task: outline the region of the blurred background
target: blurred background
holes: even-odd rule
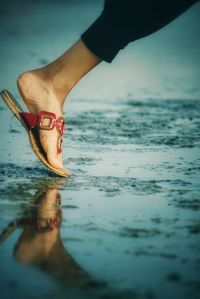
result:
[[[133,97],[138,99],[143,98],[200,98],[200,61],[199,57],[200,49],[200,3],[197,3],[186,12],[161,30],[145,38],[132,43],[118,55],[112,64],[103,63],[82,80],[72,92],[69,98],[83,98],[92,99]],[[76,41],[84,31],[96,18],[102,11],[104,0],[60,0],[56,1],[50,0],[0,0],[0,34],[1,38],[0,49],[0,88],[6,87],[16,91],[15,82],[19,73],[30,69],[37,68],[49,62],[62,53]]]

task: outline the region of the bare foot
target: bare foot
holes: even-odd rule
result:
[[[53,86],[49,83],[47,79],[43,78],[40,70],[35,70],[33,71],[27,72],[20,75],[17,81],[18,88],[21,95],[30,112],[37,114],[41,111],[46,111],[55,113],[57,118],[63,115],[62,104],[60,100],[53,89]],[[47,155],[48,162],[54,167],[63,169],[63,164],[62,155],[57,153],[57,146],[58,142],[59,134],[56,128],[50,131],[39,129],[40,141],[43,148]]]

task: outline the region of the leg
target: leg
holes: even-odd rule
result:
[[[101,59],[91,52],[80,39],[68,50],[61,56],[54,61],[42,68],[26,72],[19,76],[17,82],[20,93],[24,101],[31,112],[36,114],[43,110],[53,112],[58,116],[56,117],[62,116],[64,103],[67,96],[76,83],[87,73],[99,63],[101,62]],[[44,150],[47,154],[48,160],[51,165],[58,168],[63,168],[63,163],[61,154],[57,155],[57,146],[58,134],[56,128],[52,131],[40,130],[40,140]]]
[[[83,33],[81,37],[84,43],[87,47],[89,49],[99,57],[108,62],[112,61],[120,50],[126,47],[131,42],[146,36],[158,30],[169,23],[199,0],[170,0],[166,1],[156,0],[105,0],[104,10],[91,26]]]

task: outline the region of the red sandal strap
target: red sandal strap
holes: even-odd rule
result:
[[[28,112],[21,112],[20,114],[25,122],[28,126],[31,130],[32,129],[37,125],[38,121],[38,116]]]
[[[41,111],[38,115],[36,115],[30,112],[21,112],[20,114],[24,121],[27,125],[29,129],[32,129],[36,127],[37,126],[41,129],[48,130],[52,130],[56,127],[57,130],[60,135],[58,142],[58,154],[62,152],[62,137],[64,133],[64,128],[65,130],[66,125],[62,116],[58,118],[56,118],[56,116],[54,113],[45,111]]]
[[[64,119],[62,116],[57,119],[55,114],[51,112],[42,111],[37,115],[36,115],[30,112],[24,112],[20,113],[20,114],[30,129],[31,129],[37,126],[38,125],[41,129],[50,130],[54,129],[56,127],[61,136],[63,134],[65,126]]]

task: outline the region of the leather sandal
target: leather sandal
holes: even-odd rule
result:
[[[39,129],[48,130],[52,130],[56,128],[59,134],[57,149],[58,154],[62,152],[62,137],[66,126],[63,117],[56,118],[56,116],[53,112],[42,111],[37,115],[30,112],[24,112],[22,108],[14,98],[6,89],[1,92],[1,97],[15,116],[21,123],[27,131],[29,137],[30,143],[34,152],[38,158],[49,170],[58,175],[63,177],[67,177],[71,174],[69,170],[61,169],[56,168],[49,164],[46,153],[43,149],[39,139]]]

